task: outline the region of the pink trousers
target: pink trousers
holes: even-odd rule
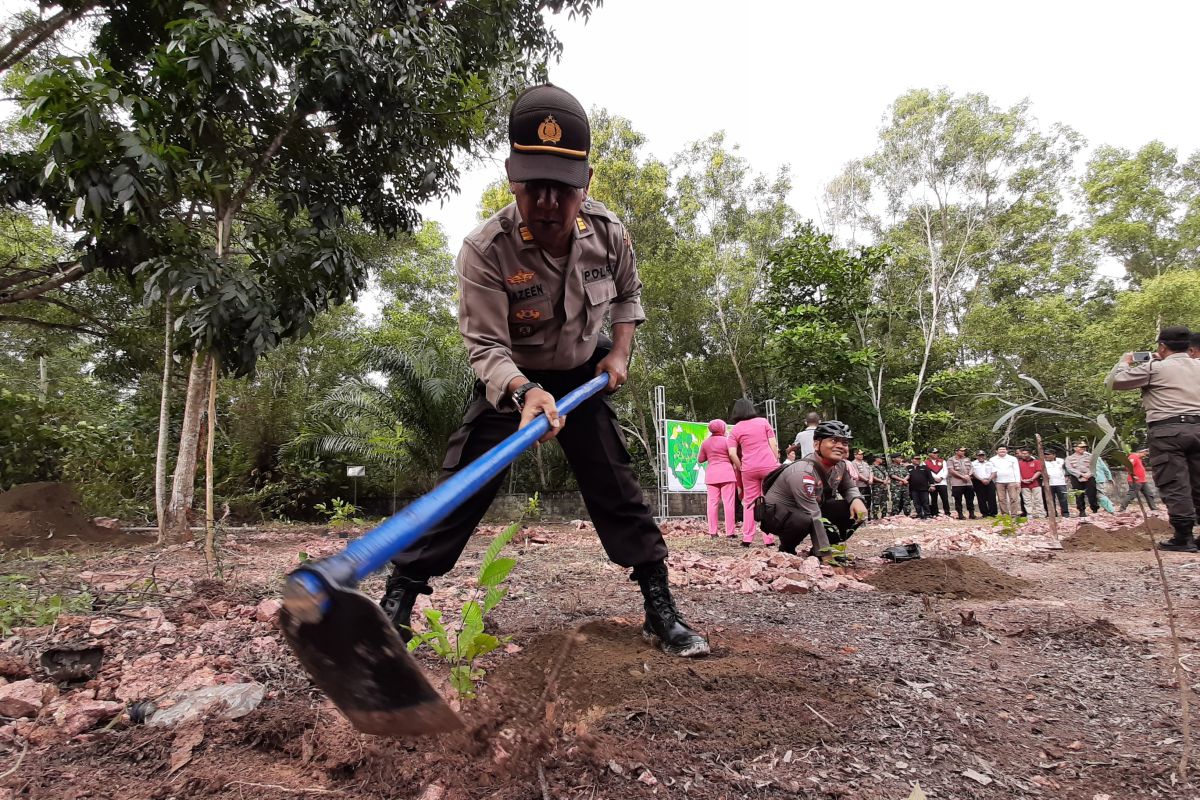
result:
[[[731,481],[707,486],[708,497],[707,510],[707,517],[710,536],[718,536],[718,507],[723,505],[726,536],[731,537],[736,536],[735,506],[736,502],[736,483]]]
[[[754,516],[754,508],[755,500],[762,495],[762,482],[773,470],[772,467],[756,469],[742,469],[743,499],[743,542],[753,542],[757,526]],[[774,537],[764,532],[763,537],[764,544],[769,545],[774,544]]]

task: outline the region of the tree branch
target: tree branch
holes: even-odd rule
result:
[[[23,316],[0,314],[0,323],[10,323],[26,325],[51,330],[61,330],[99,337],[103,335],[102,332],[82,326],[64,323],[51,322]]]
[[[73,281],[93,271],[95,266],[86,266],[80,262],[64,272],[47,281],[27,289],[10,293],[0,293],[0,305],[11,304],[35,298],[50,291]]]
[[[4,44],[0,47],[0,74],[18,63],[40,45],[64,27],[90,11],[94,6],[95,2],[89,2],[74,11],[63,10],[47,19],[39,20],[18,31]]]
[[[54,305],[74,315],[87,322],[97,326],[107,333],[112,333],[113,327],[81,309],[55,297],[40,296],[32,299],[33,302],[36,302]]]
[[[54,276],[63,272],[65,267],[73,266],[76,262],[67,262],[63,263],[56,263],[52,269],[21,269],[6,277],[0,279],[0,292],[31,280]],[[20,256],[15,256],[10,261],[8,266],[15,262]]]
[[[231,227],[233,218],[265,170],[267,165],[281,147],[285,137],[292,129],[298,117],[298,111],[295,107],[293,98],[293,108],[287,120],[258,161],[251,170],[246,180],[238,191],[232,198],[222,216],[222,221],[227,230]]]

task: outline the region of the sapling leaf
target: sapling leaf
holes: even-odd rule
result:
[[[490,634],[484,633],[478,633],[471,641],[469,649],[468,647],[469,660],[473,660],[478,657],[491,652],[499,647],[500,642],[498,638]]]
[[[453,649],[449,640],[448,633],[441,621],[442,614],[439,610],[433,609],[425,609],[424,615],[437,642],[434,648],[441,656],[453,652]]]
[[[516,563],[515,559],[509,558],[499,558],[489,564],[483,569],[479,578],[479,585],[487,587],[494,587],[498,585],[506,579]]]
[[[481,568],[484,569],[496,559],[501,551],[511,540],[519,530],[519,523],[512,523],[494,538],[485,552],[481,564]]]
[[[489,588],[485,595],[482,605],[484,614],[486,614],[495,608],[504,598],[507,594],[507,588],[498,586]]]

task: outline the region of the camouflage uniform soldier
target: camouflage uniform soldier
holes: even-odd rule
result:
[[[871,486],[871,496],[870,515],[873,520],[885,518],[888,514],[888,507],[890,478],[882,456],[876,456],[873,460],[871,471],[874,480]]]
[[[911,505],[911,499],[908,489],[908,469],[901,456],[895,455],[891,464],[888,469],[888,474],[891,480],[891,515],[901,514],[908,515]]]

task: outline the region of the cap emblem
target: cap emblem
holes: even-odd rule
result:
[[[538,127],[538,135],[543,144],[556,144],[562,139],[562,129],[552,115],[548,115]]]

